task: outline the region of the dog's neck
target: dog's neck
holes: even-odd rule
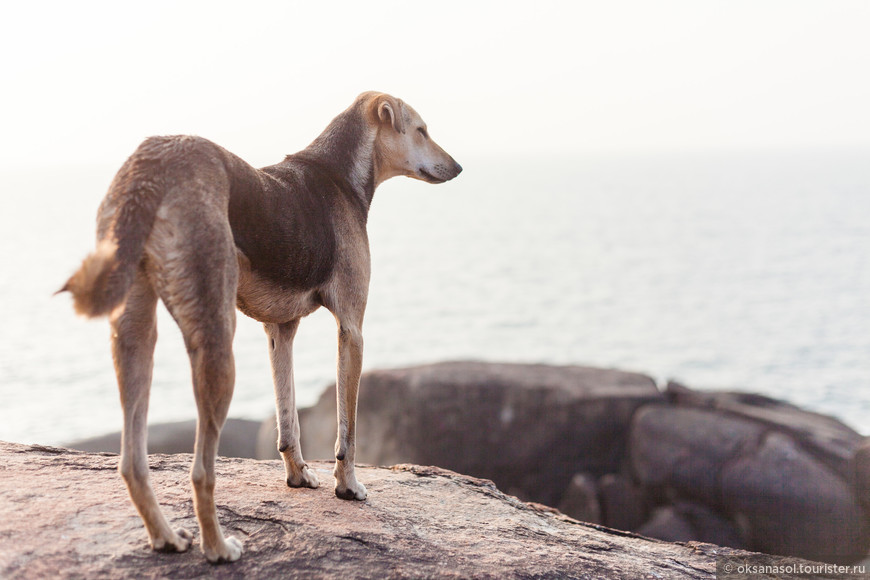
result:
[[[377,129],[366,122],[363,107],[352,107],[335,118],[330,124],[308,147],[291,157],[318,164],[335,176],[341,178],[360,199],[365,205],[366,211],[370,207],[378,182],[376,178],[375,151],[375,144]]]

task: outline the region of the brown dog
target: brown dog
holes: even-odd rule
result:
[[[233,561],[240,557],[243,545],[233,537],[224,538],[214,506],[214,466],[220,431],[226,418],[234,386],[233,338],[235,327],[235,308],[266,325],[277,403],[279,450],[283,456],[288,486],[318,488],[319,480],[302,458],[292,370],[292,343],[300,319],[323,305],[333,313],[338,323],[338,433],[335,450],[335,494],[342,499],[365,500],[367,491],[354,474],[356,404],[363,349],[362,328],[370,274],[370,258],[365,224],[375,188],[388,178],[403,175],[438,184],[456,177],[463,169],[431,139],[421,118],[411,107],[389,95],[371,92],[360,95],[311,145],[278,164],[258,170],[222,148],[202,138],[186,136],[148,138],[119,170],[98,212],[97,247],[62,289],[72,292],[76,311],[88,317],[109,315],[112,329],[112,350],[124,412],[120,472],[156,550],[186,551],[193,538],[187,530],[173,530],[161,511],[149,482],[146,437],[147,411],[156,336],[156,303],[161,298],[181,329],[191,362],[198,420],[191,478],[203,552],[210,562]]]

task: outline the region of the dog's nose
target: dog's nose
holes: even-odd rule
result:
[[[461,165],[454,161],[454,169],[453,167],[454,176],[458,176],[462,171],[463,169]]]

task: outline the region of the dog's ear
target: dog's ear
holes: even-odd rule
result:
[[[377,115],[381,122],[390,122],[394,130],[403,134],[405,133],[404,110],[404,106],[402,101],[388,95],[382,95],[378,98],[377,105]]]

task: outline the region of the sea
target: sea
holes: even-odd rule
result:
[[[369,220],[372,274],[365,326],[365,370],[391,368],[448,360],[475,360],[583,365],[645,372],[662,385],[673,379],[695,389],[726,389],[759,393],[837,417],[864,435],[870,435],[870,150],[808,150],[586,155],[532,158],[516,155],[459,159],[465,171],[451,183],[435,186],[398,177],[377,190]],[[120,429],[122,420],[105,320],[85,320],[74,315],[69,295],[53,295],[93,246],[95,211],[117,167],[60,167],[49,165],[0,173],[0,440],[55,445]],[[153,423],[195,418],[189,366],[179,331],[161,305],[149,419]],[[237,380],[229,416],[262,420],[273,412],[274,398],[264,333],[260,324],[239,314],[235,345]],[[311,405],[335,378],[336,324],[323,309],[303,320],[295,345],[297,396],[300,406]]]

